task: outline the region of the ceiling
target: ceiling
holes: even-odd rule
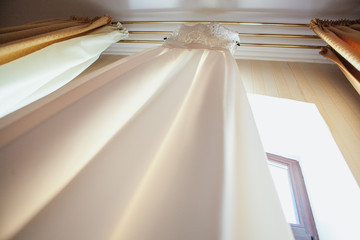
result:
[[[296,23],[309,23],[312,18],[333,19],[349,18],[354,19],[360,17],[360,0],[31,0],[0,0],[0,27],[16,25],[47,18],[66,18],[71,15],[92,17],[107,14],[111,15],[114,20],[127,21],[182,21],[196,20],[215,21],[269,22]],[[242,47],[242,51],[238,53],[237,58],[299,61],[324,62],[325,60],[317,55],[318,50],[280,49],[275,49],[259,47],[248,48]],[[240,32],[248,32],[294,34],[313,34],[310,29],[291,28],[253,27],[231,28]],[[132,54],[150,46],[145,44],[117,44],[108,49],[108,53],[117,54]],[[276,39],[258,39],[244,38],[243,42],[251,41],[260,43],[266,41],[273,44],[289,44],[287,39],[282,40]],[[159,29],[154,26],[145,26],[141,29],[137,26],[129,26],[129,30],[150,30],[172,30],[177,26],[167,26],[163,29]],[[325,45],[321,40],[304,40],[296,39],[292,44]]]
[[[61,17],[63,18],[72,15],[93,16],[102,15],[106,13],[112,16],[117,20],[218,20],[229,20],[242,21],[249,19],[261,21],[266,20],[275,20],[291,22],[305,22],[314,17],[335,19],[342,18],[355,18],[360,16],[360,0],[31,0],[0,0],[0,26],[6,26],[15,25],[46,18]]]

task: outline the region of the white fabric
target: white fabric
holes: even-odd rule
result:
[[[72,101],[69,96],[84,94],[88,88],[101,82],[105,84],[80,99],[0,149],[0,239],[65,239],[188,240],[212,239],[233,240],[283,240],[294,239],[283,214],[275,191],[252,115],[236,64],[229,51],[212,51],[201,49],[186,50],[178,48],[157,47],[123,59],[90,75],[85,84],[60,97],[59,103]]]
[[[228,50],[232,53],[234,52],[238,42],[240,42],[239,36],[237,32],[231,30],[217,23],[214,22],[208,25],[203,24],[189,25],[181,25],[181,27],[165,40],[164,46],[171,47],[183,48],[192,49],[197,48],[212,49],[214,50],[219,49],[224,50]]]
[[[0,118],[45,96],[66,84],[72,80],[94,62],[105,49],[113,43],[128,36],[127,31],[123,29],[119,30],[111,26],[107,26],[86,36],[76,38],[57,43],[6,64],[0,66]]]

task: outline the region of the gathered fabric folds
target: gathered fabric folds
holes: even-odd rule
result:
[[[60,96],[57,102],[50,102],[46,105],[67,103],[55,113],[38,122],[30,129],[0,148],[0,239],[69,239],[184,240],[214,239],[281,240],[293,239],[291,231],[285,219],[270,176],[264,153],[235,61],[228,50],[190,49],[163,46],[154,48],[120,60],[83,78],[85,83]]]
[[[320,53],[323,56],[331,60],[338,65],[341,70],[358,93],[360,94],[360,19],[352,20],[329,20],[311,19],[310,26],[315,33],[327,43],[330,44],[326,47],[323,47]]]
[[[18,26],[2,28],[0,30],[0,65],[4,64],[39,50],[54,43],[59,42],[90,33],[92,31],[110,24],[112,19],[110,16],[106,15],[101,17],[96,17],[92,19],[85,17],[71,17],[68,19],[48,19],[34,22]]]
[[[105,26],[100,29],[96,30],[85,36],[77,37],[56,43],[30,54],[0,66],[0,118],[9,114],[53,92],[71,81],[94,62],[95,62],[103,51],[113,43],[127,37],[128,34],[126,30],[111,26]]]

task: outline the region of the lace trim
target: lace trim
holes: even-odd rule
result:
[[[128,30],[119,22],[117,22],[110,25],[115,29],[116,29],[122,34],[122,38],[120,39],[124,39],[129,37],[129,35]]]
[[[166,47],[194,48],[219,49],[226,49],[233,53],[237,45],[240,41],[239,37],[237,32],[233,31],[222,26],[218,23],[211,23],[207,25],[203,24],[190,25],[183,25],[169,37],[164,41],[166,42],[162,45]]]

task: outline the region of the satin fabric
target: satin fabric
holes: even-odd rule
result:
[[[1,238],[26,239],[124,239],[128,240],[191,239],[227,239],[282,240],[293,239],[291,231],[286,222],[271,179],[264,153],[235,61],[229,52],[200,49],[187,50],[174,48],[157,47],[119,61],[100,74],[94,74],[88,81],[103,81],[107,83],[78,100],[5,146],[0,151],[1,164],[0,171],[0,213]],[[73,91],[82,91],[80,87]]]
[[[87,68],[95,61],[96,61],[102,52],[113,43],[128,36],[124,33],[111,26],[107,26],[88,35],[67,40],[57,43],[51,45],[33,53],[0,66],[0,118],[25,106],[53,92],[68,83]]]

